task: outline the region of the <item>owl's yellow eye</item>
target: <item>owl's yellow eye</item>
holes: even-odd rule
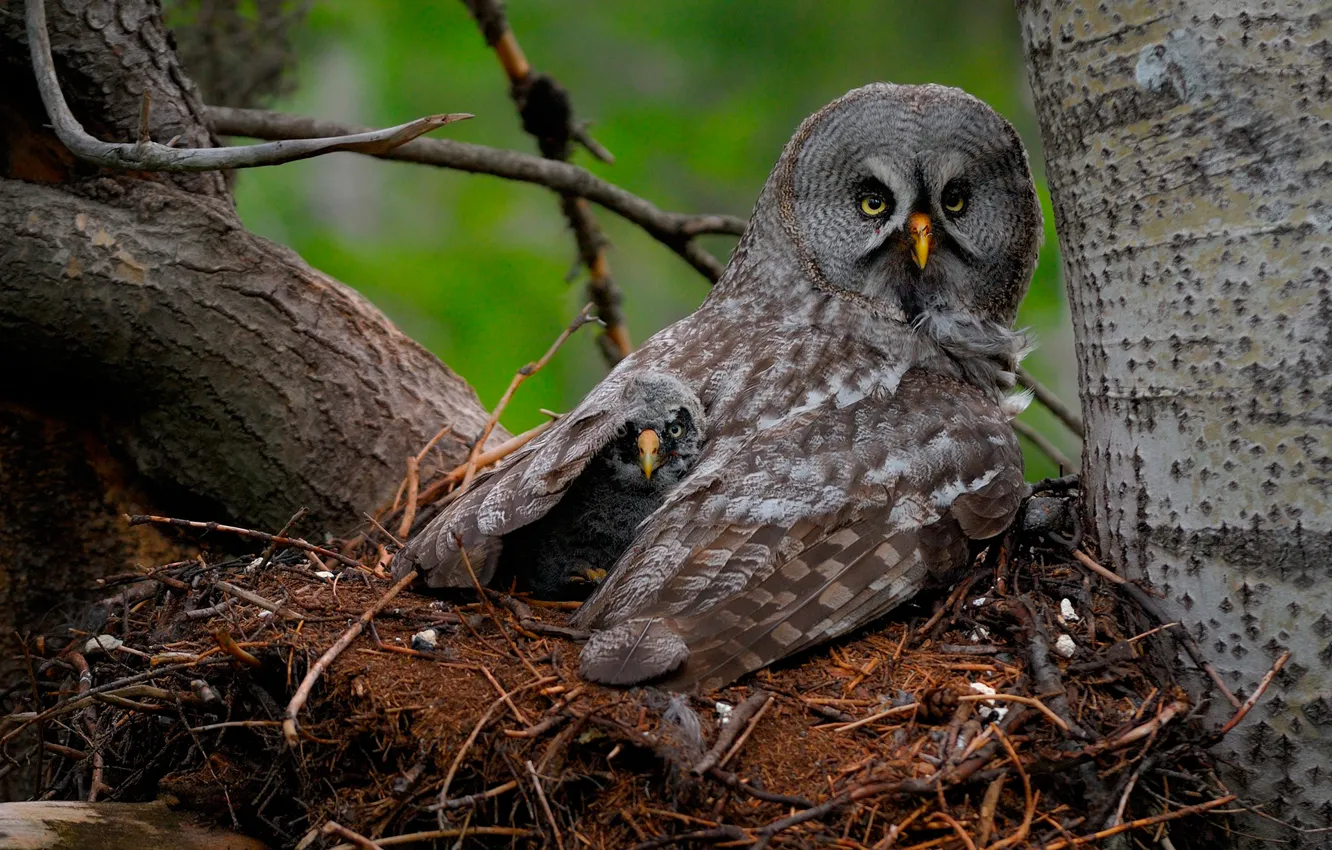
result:
[[[867,216],[874,217],[880,216],[888,210],[888,206],[884,198],[878,194],[870,193],[861,197],[859,204],[860,211]]]
[[[684,428],[682,424],[677,422],[670,425],[667,432],[670,437],[678,439],[683,436]]]
[[[966,203],[966,189],[951,183],[944,189],[940,200],[946,212],[953,216],[960,215],[964,210]]]

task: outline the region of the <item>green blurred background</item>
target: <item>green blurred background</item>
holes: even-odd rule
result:
[[[535,68],[550,72],[570,90],[579,114],[618,160],[606,166],[580,150],[576,162],[668,210],[746,215],[781,147],[803,117],[849,89],[875,80],[955,84],[986,100],[1012,120],[1027,143],[1046,212],[1046,237],[1033,285],[1020,316],[1040,345],[1025,365],[1077,406],[1072,349],[1036,121],[1032,112],[1017,23],[1011,5],[989,2],[892,3],[879,0],[630,3],[607,0],[513,0],[507,6],[511,27]],[[359,290],[472,384],[488,408],[496,402],[517,367],[539,356],[585,300],[583,276],[567,281],[576,253],[554,195],[540,187],[343,154],[240,174],[236,188],[240,214],[251,229],[297,250],[307,261]],[[501,70],[461,2],[332,0],[316,3],[290,35],[296,70],[288,92],[270,104],[277,109],[373,126],[389,126],[434,112],[467,111],[478,117],[435,133],[460,140],[533,152],[536,146],[522,131]],[[633,338],[638,342],[696,308],[709,284],[674,254],[613,214],[598,210]],[[546,369],[522,386],[502,421],[516,432],[542,421],[539,408],[566,410],[606,373],[591,328],[578,334]],[[1077,442],[1035,405],[1023,417],[1077,458]],[[1055,474],[1054,466],[1028,445],[1028,478]],[[735,240],[709,236],[705,246],[724,258]],[[177,23],[190,17],[190,0],[167,4]]]

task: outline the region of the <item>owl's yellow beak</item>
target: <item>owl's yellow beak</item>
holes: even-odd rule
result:
[[[639,459],[639,464],[642,469],[646,479],[650,479],[654,469],[658,466],[659,457],[658,453],[660,446],[659,436],[655,430],[645,429],[638,435]]]
[[[909,216],[907,226],[907,233],[914,259],[921,270],[925,268],[932,245],[932,226],[930,217],[926,214],[921,212],[915,212]]]

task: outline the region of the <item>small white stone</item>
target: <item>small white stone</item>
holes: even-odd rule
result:
[[[733,706],[727,703],[718,701],[715,705],[715,710],[722,724],[724,724],[728,721],[733,710]]]
[[[982,643],[986,641],[990,638],[990,631],[984,626],[979,625],[969,634],[969,639],[974,643]]]
[[[263,557],[255,557],[245,569],[245,573],[253,573],[263,562]]]
[[[998,692],[991,686],[982,682],[970,682],[969,687],[977,693],[985,695],[993,695]],[[987,701],[987,704],[992,704],[992,701]]]
[[[1066,623],[1074,623],[1078,622],[1082,619],[1077,613],[1072,602],[1069,598],[1062,598],[1060,604],[1060,620]]]
[[[971,601],[971,605],[974,607],[980,607],[984,606],[988,602],[988,598],[984,596],[981,596],[976,598]]]
[[[332,580],[335,576],[334,572],[322,570],[314,573],[317,577],[327,580]]]
[[[103,634],[88,640],[85,645],[84,650],[85,655],[101,652],[112,652],[118,649],[123,645],[123,641],[111,635]]]
[[[1058,638],[1055,643],[1054,649],[1056,653],[1065,658],[1072,658],[1076,653],[1076,644],[1073,638],[1066,634],[1061,634]]]
[[[264,610],[258,613],[258,617],[262,619],[271,618],[274,613],[268,610]]]
[[[419,632],[413,635],[411,643],[411,648],[423,652],[432,652],[437,649],[438,641],[438,630],[431,628]]]

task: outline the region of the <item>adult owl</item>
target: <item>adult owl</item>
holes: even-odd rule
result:
[[[582,675],[605,684],[628,684],[657,679],[670,688],[717,687],[755,669],[866,624],[933,583],[945,582],[967,563],[972,545],[1006,529],[1026,492],[1020,451],[1011,427],[1013,371],[1025,341],[1011,326],[1035,265],[1042,218],[1022,143],[1011,125],[981,101],[951,87],[874,84],[849,92],[805,120],[784,149],[756,203],[752,217],[719,282],[696,312],[662,331],[617,366],[572,412],[433,522],[399,555],[397,574],[417,566],[434,586],[471,583],[458,569],[455,533],[470,547],[536,520],[556,504],[596,452],[626,382],[644,369],[672,374],[696,392],[708,419],[708,439],[692,470],[645,521],[615,568],[573,619],[594,633],[580,654]]]

